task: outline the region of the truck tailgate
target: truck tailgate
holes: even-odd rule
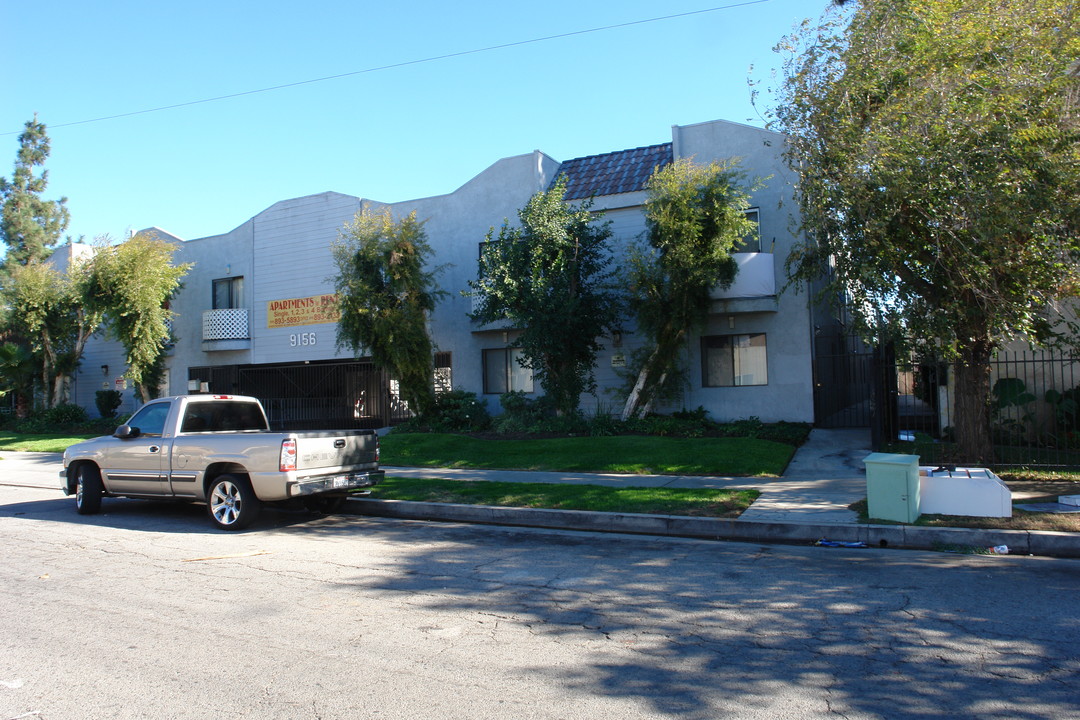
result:
[[[355,466],[374,465],[377,461],[377,449],[378,437],[371,431],[348,430],[344,431],[311,432],[295,433],[297,445],[297,472],[315,472]]]

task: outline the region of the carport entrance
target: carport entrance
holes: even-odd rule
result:
[[[273,430],[292,430],[346,428],[361,428],[372,429],[398,423],[412,415],[398,397],[396,383],[369,361],[347,361],[333,360],[295,363],[192,367],[188,371],[189,381],[206,384],[210,393],[248,395],[258,398],[263,403]]]

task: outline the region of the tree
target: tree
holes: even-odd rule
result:
[[[50,144],[44,124],[39,122],[36,116],[25,124],[25,130],[19,137],[20,146],[16,159],[12,179],[0,178],[0,236],[8,247],[5,264],[25,264],[32,261],[43,261],[48,257],[70,221],[65,198],[53,201],[40,197],[47,187],[48,172],[44,170],[35,176],[35,168],[44,165],[50,151]]]
[[[470,281],[471,294],[479,300],[471,318],[482,323],[508,320],[521,330],[514,343],[560,415],[576,413],[581,393],[595,390],[593,371],[600,346],[598,338],[619,328],[621,295],[617,289],[609,245],[611,227],[590,210],[591,200],[576,206],[565,204],[566,178],[561,176],[550,190],[537,192],[519,212],[520,228],[504,223],[496,237],[494,227],[489,231],[481,254],[477,281]]]
[[[623,420],[647,413],[663,387],[677,370],[679,358],[688,335],[702,327],[709,315],[713,288],[730,286],[738,270],[731,254],[736,245],[755,230],[753,222],[746,216],[750,196],[734,161],[701,165],[689,159],[680,159],[654,172],[647,184],[647,200],[645,206],[647,246],[635,248],[630,257],[631,308],[640,332],[647,338],[649,345],[635,384],[624,405]]]
[[[849,10],[827,12],[821,24],[787,39],[778,49],[790,53],[777,96],[774,127],[789,136],[788,163],[801,174],[798,192],[803,227],[809,239],[788,261],[794,279],[813,283],[829,268],[826,291],[849,298],[848,306],[869,338],[928,342],[957,362],[954,428],[960,455],[967,462],[991,461],[989,364],[993,351],[1017,335],[1041,342],[1063,333],[1047,310],[1056,299],[1076,295],[1080,254],[1080,109],[1077,104],[1080,6],[1070,0],[865,0]]]
[[[346,225],[332,249],[337,272],[334,280],[340,314],[337,329],[337,345],[351,349],[355,355],[369,354],[374,363],[399,381],[403,397],[410,408],[423,416],[434,404],[433,373],[433,343],[429,335],[428,320],[442,294],[435,283],[439,268],[426,271],[425,266],[432,253],[422,221],[418,220],[415,212],[395,222],[389,210],[371,212],[365,209]]]
[[[122,344],[126,354],[127,376],[135,384],[143,403],[157,396],[157,387],[162,375],[162,360],[165,347],[171,340],[170,322],[173,315],[167,302],[180,289],[182,279],[191,268],[191,264],[173,265],[172,260],[177,247],[167,241],[144,234],[138,234],[127,241],[114,246],[104,244],[98,248],[90,264],[90,274],[86,300],[87,306],[101,313],[110,334]]]
[[[27,265],[9,265],[10,276],[4,288],[5,301],[8,307],[8,326],[17,334],[28,339],[40,373],[42,399],[45,407],[54,407],[68,400],[70,380],[87,341],[100,325],[103,313],[91,299],[89,272],[85,263],[74,263],[64,274],[47,264],[33,261]]]
[[[25,418],[29,410],[29,402],[33,392],[34,380],[38,373],[37,366],[33,354],[25,344],[11,341],[0,343],[0,397],[13,393],[15,402],[14,407],[17,418]]]

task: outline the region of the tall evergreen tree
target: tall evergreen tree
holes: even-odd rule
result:
[[[687,337],[704,325],[709,315],[713,288],[730,286],[739,269],[730,255],[741,240],[755,231],[753,223],[746,217],[751,190],[757,186],[746,187],[736,161],[718,162],[703,165],[684,158],[654,172],[648,182],[645,208],[647,245],[632,250],[629,261],[629,282],[634,291],[629,301],[640,332],[647,340],[647,354],[623,409],[622,419],[644,416],[679,369],[679,360]]]
[[[41,197],[48,184],[48,172],[43,169],[37,174],[36,169],[44,165],[50,151],[50,143],[44,123],[39,122],[36,116],[25,124],[25,130],[19,137],[19,147],[11,180],[0,177],[0,236],[8,247],[5,265],[13,263],[23,265],[31,261],[47,259],[69,223],[69,213],[66,207],[67,198],[62,197],[58,200],[47,200]]]
[[[508,320],[520,331],[514,343],[536,375],[547,396],[561,415],[576,413],[581,393],[595,391],[594,366],[600,346],[599,338],[620,328],[622,302],[610,249],[611,225],[591,210],[591,200],[575,206],[565,203],[566,179],[564,175],[550,190],[537,192],[519,212],[520,227],[503,226],[496,236],[494,228],[489,231],[481,254],[477,281],[470,281],[471,294],[479,300],[472,318],[482,324]]]
[[[438,287],[436,277],[441,268],[426,268],[432,253],[423,222],[414,213],[394,221],[389,209],[373,212],[364,209],[340,231],[338,242],[333,247],[333,255],[338,271],[334,279],[340,312],[337,331],[337,347],[350,349],[358,356],[368,353],[375,364],[400,382],[401,393],[409,408],[423,416],[432,406],[435,399],[433,383],[433,345],[428,328],[429,317],[443,293]]]

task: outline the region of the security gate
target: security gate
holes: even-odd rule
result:
[[[829,337],[818,338],[814,363],[814,382],[815,426],[823,428],[870,427],[874,390],[872,349],[851,336],[834,335]]]
[[[377,428],[398,423],[410,417],[411,413],[397,394],[397,384],[369,361],[320,361],[296,363],[193,367],[189,369],[189,385],[205,392],[254,396],[262,402],[273,430],[292,430],[344,428]]]

